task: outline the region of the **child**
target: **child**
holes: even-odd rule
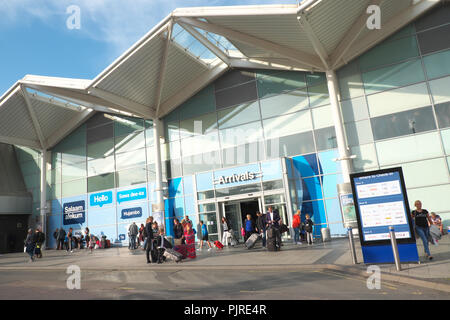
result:
[[[305,229],[307,236],[307,241],[308,245],[312,245],[313,243],[313,226],[314,224],[310,218],[310,217],[307,213],[305,216]]]

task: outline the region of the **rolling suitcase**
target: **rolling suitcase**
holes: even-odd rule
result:
[[[223,249],[224,246],[223,245],[220,241],[215,241],[214,244],[218,249]]]
[[[247,249],[249,249],[253,248],[257,241],[260,237],[260,235],[256,233],[254,233],[249,237],[245,243],[245,247],[246,245]]]
[[[266,247],[268,251],[277,251],[278,249],[276,245],[276,231],[273,227],[269,227],[269,228],[267,231],[267,236]]]
[[[180,253],[172,249],[166,249],[163,254],[166,259],[171,260],[177,263],[181,262],[183,258],[183,255]]]

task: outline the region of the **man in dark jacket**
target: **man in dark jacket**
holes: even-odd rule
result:
[[[42,232],[40,228],[37,228],[34,235],[34,241],[36,244],[35,250],[35,254],[37,258],[42,258],[42,246],[45,241],[45,236],[43,232]]]
[[[57,240],[58,244],[58,248],[59,250],[63,250],[64,248],[64,244],[66,235],[66,231],[61,227],[58,233],[58,237]]]
[[[269,206],[268,211],[266,214],[266,228],[273,228],[273,232],[275,233],[276,244],[276,248],[277,246],[279,251],[281,248],[281,239],[280,226],[279,221],[280,223],[281,218],[278,211],[274,211],[272,206]]]
[[[153,217],[149,217],[145,226],[146,234],[147,234],[147,238],[146,255],[147,263],[152,263],[156,262],[154,258],[154,254],[151,254],[154,249],[154,237],[152,227],[153,221]]]
[[[256,229],[257,232],[261,235],[262,239],[262,244],[264,248],[266,245],[266,227],[265,214],[264,216],[261,212],[257,212]]]

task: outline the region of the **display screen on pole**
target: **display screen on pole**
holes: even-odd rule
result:
[[[394,226],[396,237],[399,243],[406,243],[415,242],[412,226],[407,197],[401,168],[388,169],[356,174],[351,174],[351,181],[355,202],[355,206],[360,234],[362,243],[366,245],[377,244],[390,241],[389,230],[389,226]]]

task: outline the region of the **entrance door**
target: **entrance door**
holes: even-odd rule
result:
[[[242,243],[244,239],[241,233],[241,229],[244,225],[246,218],[247,214],[250,214],[253,220],[256,221],[256,213],[261,210],[261,202],[259,197],[254,199],[248,199],[237,201],[222,202],[222,216],[224,215],[230,223],[232,229],[235,236]]]

